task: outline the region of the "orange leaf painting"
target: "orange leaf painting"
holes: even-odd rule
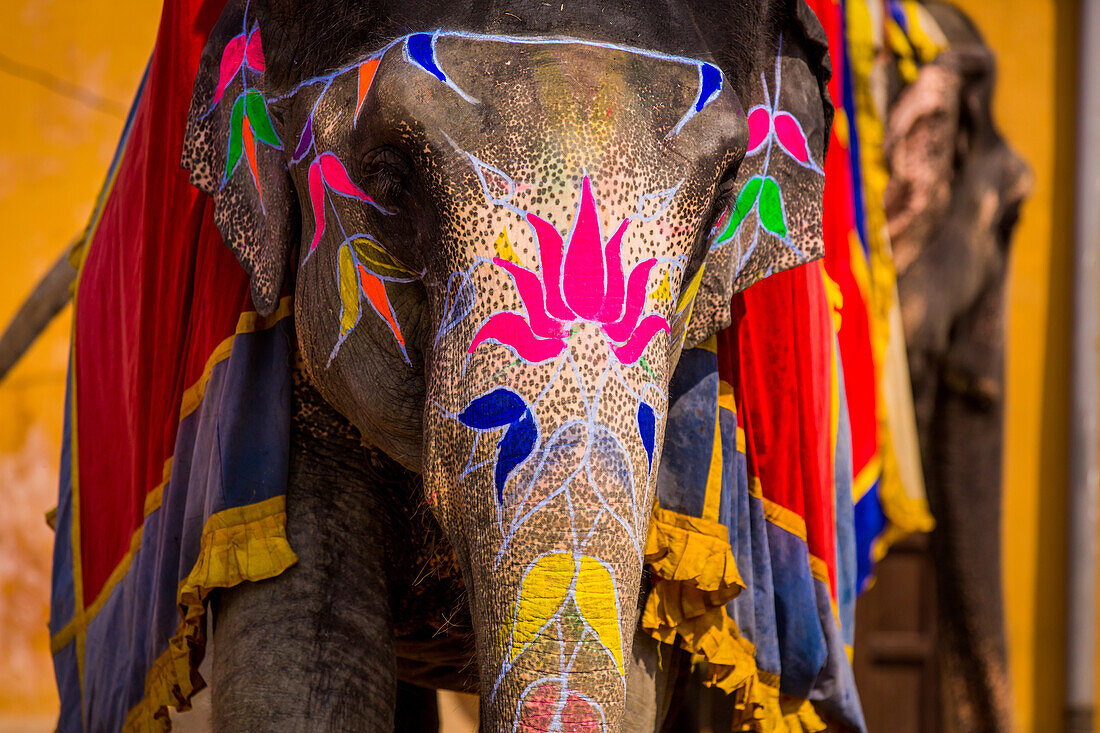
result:
[[[255,139],[249,119],[246,115],[243,119],[242,132],[243,144],[250,171],[262,206],[263,195],[258,175],[258,168],[257,164]]]
[[[384,282],[378,277],[367,270],[361,263],[358,267],[362,291],[366,296],[375,310],[389,326],[403,353],[405,352],[405,342],[391,305],[389,301]]]
[[[380,59],[376,58],[365,62],[359,66],[358,77],[357,103],[353,120],[357,120],[359,114],[376,72]]]

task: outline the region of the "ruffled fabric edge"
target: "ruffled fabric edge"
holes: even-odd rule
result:
[[[286,539],[285,496],[278,496],[255,504],[224,510],[208,517],[202,533],[199,556],[187,577],[179,585],[176,599],[182,618],[166,649],[155,661],[146,676],[144,698],[128,712],[123,731],[165,731],[170,729],[168,705],[182,711],[190,710],[190,697],[206,686],[198,670],[206,644],[205,601],[212,589],[232,587],[246,581],[259,581],[279,575],[299,560]]]
[[[819,733],[830,729],[810,702],[779,693],[779,677],[757,668],[754,645],[741,635],[736,623],[728,614],[725,606],[746,587],[737,569],[728,538],[728,528],[716,521],[686,515],[664,509],[655,501],[645,548],[645,562],[653,573],[652,584],[641,619],[641,629],[659,642],[676,645],[691,654],[694,663],[705,664],[705,685],[717,687],[732,696],[735,710],[733,730],[755,733]]]

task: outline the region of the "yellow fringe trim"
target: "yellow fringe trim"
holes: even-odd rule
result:
[[[278,496],[256,504],[228,509],[210,516],[203,529],[199,556],[190,573],[178,586],[177,601],[182,619],[166,650],[154,663],[146,676],[144,697],[127,715],[123,731],[164,731],[170,729],[167,706],[183,711],[190,709],[190,697],[206,685],[197,669],[205,647],[205,601],[212,589],[232,587],[246,581],[258,581],[279,575],[298,560],[286,539],[285,496]]]
[[[645,549],[645,561],[654,573],[653,583],[641,619],[642,630],[660,642],[677,645],[692,655],[693,661],[706,664],[705,683],[732,695],[735,707],[734,730],[755,733],[819,733],[828,729],[809,701],[792,698],[779,693],[777,676],[756,668],[754,645],[741,635],[735,621],[727,613],[725,605],[746,587],[739,573],[729,544],[727,527],[715,521],[685,515],[662,508],[655,502]]]

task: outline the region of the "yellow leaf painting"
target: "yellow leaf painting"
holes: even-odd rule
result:
[[[676,305],[676,312],[679,313],[692,302],[699,289],[705,268],[705,264],[700,266],[700,268],[696,274],[679,295]]]
[[[416,277],[414,273],[403,265],[375,241],[366,237],[356,237],[351,240],[351,245],[354,249],[360,263],[369,271],[378,276],[402,279]]]
[[[515,612],[509,656],[512,662],[538,637],[544,627],[561,608],[571,588],[577,565],[569,552],[555,552],[538,558],[529,568],[521,583],[519,598]]]
[[[342,306],[341,313],[341,326],[340,333],[342,339],[358,322],[360,314],[360,287],[357,270],[351,248],[348,244],[344,244],[338,251],[338,269],[339,289]]]
[[[669,270],[666,270],[663,277],[658,285],[652,292],[650,297],[654,299],[669,300],[672,298],[671,291],[670,277]]]
[[[581,556],[574,595],[577,607],[585,621],[596,635],[599,641],[613,657],[620,674],[625,675],[621,627],[614,579],[609,569],[598,559],[587,556]]]

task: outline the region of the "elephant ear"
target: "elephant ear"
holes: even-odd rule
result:
[[[182,154],[182,165],[191,171],[191,183],[214,198],[214,220],[226,243],[250,276],[252,297],[257,310],[267,316],[277,304],[294,238],[295,202],[284,149],[287,142],[273,109],[274,92],[269,86],[264,50],[268,27],[262,3],[229,2],[209,38],[196,77]]]
[[[685,338],[685,346],[694,345],[731,324],[730,303],[732,296],[765,277],[824,256],[822,225],[824,179],[823,166],[834,110],[826,87],[831,74],[826,35],[812,10],[801,0],[789,0],[770,4],[755,37],[758,43],[744,55],[752,61],[728,70],[736,81],[749,129],[748,149],[736,175],[733,198],[715,229]]]

